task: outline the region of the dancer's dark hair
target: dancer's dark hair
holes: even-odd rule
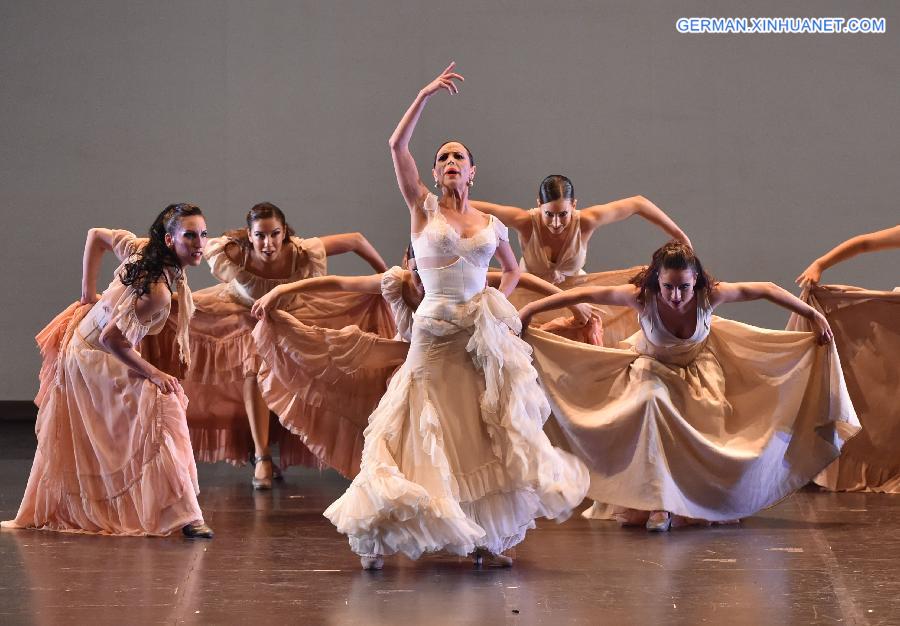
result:
[[[437,159],[440,152],[443,147],[450,143],[458,143],[463,146],[468,156],[471,165],[475,165],[475,160],[473,155],[471,151],[465,144],[460,141],[456,140],[448,140],[439,145],[434,157],[433,162],[433,167],[436,166]]]
[[[544,204],[561,199],[575,201],[574,187],[570,179],[564,175],[554,174],[544,178],[539,187],[539,198],[540,204]]]
[[[165,244],[165,234],[174,235],[181,218],[203,215],[199,207],[188,203],[180,203],[167,206],[155,219],[149,230],[149,242],[137,252],[135,259],[125,264],[119,278],[124,285],[132,286],[139,297],[148,293],[153,283],[157,282],[163,274],[166,267],[174,268],[179,273],[183,270],[175,252]]]
[[[679,270],[690,269],[694,271],[697,277],[694,289],[704,308],[708,308],[710,291],[718,282],[713,276],[706,272],[692,248],[683,242],[672,240],[654,252],[650,264],[630,280],[630,284],[638,286],[640,290],[637,300],[641,305],[645,305],[648,296],[652,297],[660,292],[659,281],[659,274],[662,269],[674,269]]]
[[[262,202],[251,207],[246,216],[247,231],[242,228],[230,230],[224,233],[225,236],[239,244],[243,249],[248,250],[252,247],[247,230],[252,230],[253,223],[261,219],[274,218],[282,224],[283,228],[283,242],[288,241],[290,237],[294,236],[295,232],[287,222],[284,212],[275,204],[268,202]]]

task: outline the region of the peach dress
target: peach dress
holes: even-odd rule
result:
[[[900,386],[900,289],[881,291],[838,285],[826,285],[804,290],[800,297],[823,314],[834,331],[835,341],[846,376],[848,389],[864,429],[843,448],[840,458],[814,479],[816,483],[832,491],[863,491],[889,493],[900,493],[900,402],[897,398]],[[807,330],[809,325],[806,319],[792,315],[788,328],[794,330]]]
[[[591,286],[612,286],[625,284],[643,268],[639,266],[618,270],[586,274],[584,270],[588,243],[584,240],[580,225],[580,211],[574,211],[564,234],[564,241],[555,261],[551,261],[548,252],[549,248],[542,239],[542,226],[540,208],[534,208],[529,211],[533,234],[522,246],[521,269],[537,276],[563,289]],[[631,308],[603,305],[593,305],[601,328],[589,333],[577,328],[555,330],[554,333],[574,340],[612,347],[638,330],[637,316]],[[520,285],[510,297],[510,301],[518,308],[545,296]],[[535,326],[548,322],[561,315],[569,315],[565,310],[544,311],[533,319]]]
[[[144,242],[128,231],[118,230],[114,232],[114,252],[123,263],[99,301],[93,305],[72,304],[36,336],[43,358],[37,403],[39,409],[36,426],[38,445],[23,499],[14,522],[19,526],[52,530],[121,535],[165,535],[203,517],[199,506],[196,468],[186,422],[187,399],[182,393],[163,394],[153,383],[134,372],[99,344],[99,335],[108,323],[115,324],[134,347],[147,335],[159,332],[170,314],[166,309],[145,323],[135,315],[136,292],[118,279],[125,262]],[[178,290],[183,301],[190,302],[190,292],[182,276],[177,278]]]
[[[412,326],[412,312],[402,296],[403,269],[393,266],[381,276],[381,294],[391,311],[398,333],[396,339],[388,339],[354,325],[339,329],[328,329],[303,323],[289,311],[275,310],[255,327],[253,335],[262,363],[259,372],[263,394],[272,410],[280,417],[282,423],[301,439],[304,445],[324,464],[351,478],[359,472],[365,430],[370,415],[384,394],[388,380],[396,368],[396,362],[406,355]],[[316,297],[328,301],[344,295],[340,293],[316,292]],[[395,363],[386,367],[385,362]]]
[[[246,462],[253,447],[242,391],[244,378],[255,376],[266,403],[279,419],[270,432],[271,442],[279,444],[279,460],[283,467],[297,464],[315,466],[337,464],[344,473],[351,472],[355,440],[343,437],[340,419],[329,423],[329,415],[355,410],[356,405],[377,402],[378,391],[361,387],[322,395],[323,382],[287,390],[271,367],[266,366],[261,354],[273,355],[292,341],[277,331],[287,329],[287,325],[271,325],[267,331],[253,334],[258,322],[249,312],[254,301],[278,285],[327,274],[326,253],[320,238],[292,238],[285,245],[293,260],[289,277],[276,279],[261,277],[246,269],[247,254],[232,238],[220,237],[209,240],[205,254],[212,273],[221,283],[193,294],[196,310],[190,325],[190,344],[193,362],[184,377],[184,389],[191,399],[188,421],[197,459],[204,462],[226,461],[237,464]],[[394,327],[387,305],[379,295],[340,293],[324,296],[313,294],[295,294],[282,299],[280,313],[294,319],[305,333],[312,326],[317,334],[322,328],[339,329],[353,325],[382,337],[393,337]],[[318,432],[312,433],[313,451],[303,442],[312,423]],[[242,261],[236,264],[228,254],[229,248],[239,253]],[[340,334],[327,334],[328,340],[340,342]]]
[[[528,335],[544,387],[573,452],[587,464],[591,473],[590,497],[614,507],[594,506],[585,516],[593,517],[626,514],[628,509],[643,511],[665,510],[679,516],[719,522],[745,517],[775,504],[807,483],[838,456],[844,442],[861,428],[846,388],[835,345],[819,346],[813,333],[767,330],[712,316],[710,311],[698,306],[695,334],[686,340],[673,336],[664,326],[653,297],[640,315],[641,330],[615,349],[577,343],[537,330]]]
[[[550,411],[532,365],[528,345],[514,334],[520,328],[517,312],[497,289],[485,288],[487,267],[500,239],[507,239],[506,228],[495,219],[471,238],[462,238],[444,219],[432,194],[426,200],[427,226],[412,238],[425,295],[415,314],[409,353],[368,422],[360,471],[346,492],[323,513],[348,537],[352,551],[362,555],[402,553],[411,558],[441,550],[464,556],[480,546],[499,553],[521,542],[539,515],[562,520],[581,502],[587,488],[587,470],[577,459],[553,447],[541,429]]]

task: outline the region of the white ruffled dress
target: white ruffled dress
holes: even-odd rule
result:
[[[500,239],[507,240],[507,229],[495,219],[471,238],[461,238],[442,216],[435,196],[428,195],[425,205],[428,221],[424,230],[412,237],[426,296],[415,314],[408,358],[391,380],[366,429],[361,469],[346,493],[324,512],[340,531],[348,536],[352,551],[362,555],[403,553],[411,558],[441,550],[464,556],[480,546],[498,554],[520,542],[539,516],[562,520],[583,500],[589,482],[586,468],[575,458],[553,447],[541,429],[550,409],[537,381],[528,345],[514,334],[520,328],[517,312],[498,290],[484,287],[488,264]]]

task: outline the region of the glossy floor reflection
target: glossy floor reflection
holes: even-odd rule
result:
[[[900,496],[803,492],[739,526],[675,531],[660,535],[574,518],[561,525],[543,522],[516,551],[516,566],[510,570],[474,570],[468,560],[451,557],[426,557],[417,562],[389,557],[382,572],[363,572],[343,539],[320,513],[347,485],[338,475],[290,469],[285,482],[271,493],[254,494],[249,487],[249,469],[201,465],[201,504],[218,537],[208,542],[171,538],[110,538],[31,531],[0,531],[0,624],[365,624],[726,624],[900,624]],[[27,423],[0,423],[0,519],[11,518],[23,492],[35,441]]]

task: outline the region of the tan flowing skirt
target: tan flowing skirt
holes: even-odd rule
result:
[[[805,290],[801,297],[825,316],[832,328],[846,379],[848,390],[862,425],[862,431],[844,446],[840,458],[815,478],[817,484],[834,491],[861,491],[900,493],[900,291],[876,291],[846,286],[831,285]],[[807,330],[809,325],[805,318],[792,316],[788,329]]]
[[[682,364],[667,363],[640,353],[641,332],[617,349],[580,344],[537,330],[527,336],[534,349],[535,363],[571,450],[584,461],[592,473],[589,496],[602,503],[644,511],[665,510],[684,517],[720,521],[746,517],[774,504],[801,487],[838,456],[844,440],[857,432],[859,425],[842,376],[834,346],[817,346],[813,334],[765,330],[714,316],[709,338]]]

